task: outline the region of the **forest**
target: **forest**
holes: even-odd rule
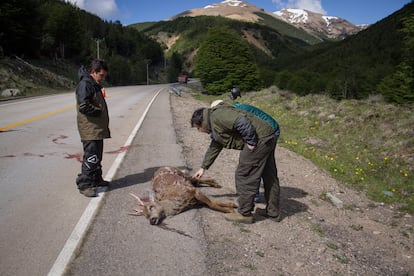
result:
[[[56,0],[3,0],[0,5],[0,57],[7,57],[17,56],[26,59],[66,60],[77,65],[88,65],[93,58],[104,58],[110,66],[107,82],[112,85],[121,85],[145,83],[147,79],[147,63],[156,64],[163,61],[163,52],[159,44],[133,28],[125,27],[119,21],[107,22],[94,15],[65,2]]]

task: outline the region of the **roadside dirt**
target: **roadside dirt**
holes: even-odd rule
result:
[[[370,201],[361,193],[349,189],[339,184],[325,172],[319,169],[310,161],[279,146],[277,146],[276,156],[281,188],[283,219],[279,223],[257,216],[255,224],[247,225],[227,222],[220,213],[203,207],[200,212],[207,245],[207,259],[211,275],[414,275],[414,219],[411,215],[397,212],[396,207]],[[196,108],[205,107],[205,103],[197,101],[189,93],[182,93],[181,97],[171,94],[171,102],[178,143],[182,145],[184,154],[188,167],[194,171],[198,169],[210,140],[209,136],[198,132],[190,127],[190,120],[192,113]],[[205,193],[215,199],[225,201],[236,201],[234,174],[239,152],[232,150],[224,150],[210,169],[205,173],[205,177],[213,177],[222,185],[222,189],[202,188]],[[344,204],[340,209],[325,196],[328,192]],[[265,207],[260,202],[256,207]],[[283,140],[283,126],[281,140]]]

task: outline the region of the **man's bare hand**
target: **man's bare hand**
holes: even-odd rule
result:
[[[204,169],[202,168],[200,168],[193,176],[193,178],[200,179],[204,173]]]
[[[255,146],[254,146],[247,144],[248,149],[252,151],[255,149]]]

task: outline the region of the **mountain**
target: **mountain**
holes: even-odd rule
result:
[[[406,5],[398,11],[357,33],[335,41],[327,38],[334,32],[332,28],[335,24],[335,30],[342,37],[351,30],[346,28],[350,23],[345,20],[316,14],[306,11],[295,17],[286,15],[286,19],[282,20],[277,14],[271,14],[241,1],[225,1],[204,8],[186,11],[168,20],[146,25],[134,25],[141,31],[161,43],[168,61],[173,53],[183,60],[181,69],[191,74],[198,74],[194,69],[194,61],[209,29],[225,27],[236,33],[249,44],[259,68],[259,74],[264,86],[275,84],[280,88],[289,90],[299,94],[316,93],[324,93],[336,98],[363,98],[376,93],[386,94],[387,99],[402,102],[406,100],[406,87],[411,87],[410,68],[414,68],[412,60],[412,29],[413,23],[414,1]],[[326,28],[326,32],[319,39],[300,28],[294,26],[293,18],[297,19],[297,24],[310,25],[315,30]],[[235,20],[236,15],[246,20]],[[398,87],[387,89],[391,84]],[[393,98],[394,94],[398,94],[397,100]]]
[[[174,19],[178,17],[188,16],[192,17],[204,15],[209,16],[220,16],[232,19],[243,21],[252,22],[256,22],[264,19],[259,15],[262,13],[267,13],[270,15],[272,14],[246,2],[241,1],[237,0],[226,0],[219,3],[215,3],[204,7],[205,8],[199,8],[188,10],[177,15],[171,18]]]
[[[187,16],[193,17],[205,15],[208,16],[219,16],[242,21],[257,23],[264,23],[270,16],[288,23],[295,27],[305,31],[316,38],[320,41],[342,39],[346,37],[357,33],[366,27],[357,26],[346,20],[338,17],[324,15],[304,10],[294,9],[286,9],[276,12],[270,12],[244,1],[234,0],[226,0],[219,3],[215,3],[204,7],[188,10],[173,17],[171,19]]]
[[[342,39],[351,35],[353,35],[367,28],[368,25],[357,26],[346,20],[338,17],[332,16],[326,16],[322,14],[317,13],[301,9],[283,9],[283,10],[272,13],[277,17],[295,26],[304,30],[309,33],[321,38],[322,39]]]

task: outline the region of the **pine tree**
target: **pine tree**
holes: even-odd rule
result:
[[[228,92],[232,87],[237,86],[243,91],[257,89],[259,86],[259,78],[258,67],[254,62],[254,58],[247,43],[234,31],[226,27],[214,27],[209,30],[206,36],[205,41],[201,44],[195,60],[195,71],[197,76],[207,90],[209,94],[218,95]]]
[[[387,100],[398,103],[414,103],[414,31],[414,15],[402,19],[403,27],[401,30],[405,35],[404,42],[404,57],[402,62],[398,66],[396,71],[391,75],[383,79],[377,87],[381,94],[385,96]]]

